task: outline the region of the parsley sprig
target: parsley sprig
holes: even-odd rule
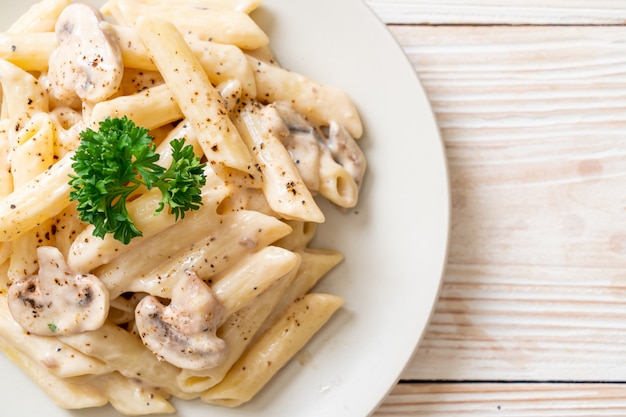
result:
[[[176,139],[171,142],[173,163],[167,169],[157,164],[160,156],[155,152],[156,146],[147,129],[137,125],[125,116],[121,118],[109,118],[99,123],[99,130],[85,129],[80,135],[81,140],[73,159],[74,175],[70,175],[70,200],[77,201],[77,208],[80,219],[95,226],[93,234],[103,238],[108,232],[124,244],[128,244],[132,238],[143,235],[141,231],[136,228],[127,210],[127,200],[139,187],[144,186],[148,189],[157,188],[161,191],[162,199],[154,215],[160,213],[167,204],[177,220],[184,217],[186,210],[197,210],[202,203],[201,188],[206,182],[204,171],[205,166],[194,153],[192,145],[184,145],[184,139]]]

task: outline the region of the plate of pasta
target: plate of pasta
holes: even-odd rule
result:
[[[119,415],[244,416],[364,416],[372,414],[399,378],[420,341],[438,293],[446,257],[449,222],[449,190],[444,150],[430,105],[410,63],[385,27],[361,0],[48,0],[17,2],[2,0],[0,43],[0,352],[2,410],[6,414],[86,417]]]

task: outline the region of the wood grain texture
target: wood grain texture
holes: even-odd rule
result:
[[[449,262],[436,312],[413,362],[402,376],[407,379],[492,380],[624,380],[625,371],[626,299],[626,250],[626,82],[626,49],[621,28],[595,27],[586,29],[584,37],[573,27],[464,27],[400,26],[390,28],[411,59],[432,103],[444,139],[449,164],[453,207]]]
[[[444,0],[440,1],[424,0],[366,0],[367,4],[377,13],[384,22],[391,24],[439,24],[451,25],[455,24],[488,25],[496,24],[511,25],[620,25],[626,21],[626,8],[622,0],[508,0],[504,1],[496,0]]]
[[[493,416],[504,417],[585,417],[618,416],[626,415],[626,401],[623,394],[625,385],[619,384],[472,384],[399,384],[390,395],[387,402],[381,406],[374,416],[379,417],[401,416],[460,417],[468,416],[485,417]]]
[[[430,324],[416,355],[402,376],[404,382],[396,387],[375,416],[577,416],[626,415],[626,402],[623,393],[626,388],[626,102],[626,47],[624,27],[600,26],[435,26],[416,24],[388,25],[418,72],[433,107],[445,143],[451,179],[452,211],[450,254],[440,297]],[[609,13],[616,2],[592,2]],[[577,5],[581,2],[548,2],[544,5]],[[407,9],[404,2],[381,2]]]

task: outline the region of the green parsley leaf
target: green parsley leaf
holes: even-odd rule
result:
[[[93,234],[101,238],[110,233],[123,244],[128,244],[132,238],[143,235],[132,222],[126,207],[127,199],[142,185],[149,189],[156,187],[161,191],[162,200],[155,214],[161,212],[167,204],[176,220],[183,218],[186,211],[197,210],[202,203],[201,188],[206,184],[205,166],[195,154],[191,145],[184,145],[184,139],[177,139],[171,142],[173,161],[168,170],[157,164],[160,156],[155,152],[156,147],[146,128],[138,126],[125,116],[121,118],[108,118],[100,123],[98,132],[88,129],[80,133],[81,140],[74,156],[72,165],[75,175],[70,175],[70,201],[76,201],[80,219],[95,226]]]
[[[53,323],[49,323],[47,326],[52,333],[53,331],[53,333],[57,331],[57,326]]]

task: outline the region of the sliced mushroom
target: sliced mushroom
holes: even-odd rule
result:
[[[264,113],[268,118],[267,122],[271,124],[271,130],[279,136],[288,151],[302,178],[308,189],[316,191],[319,187],[320,149],[320,144],[317,138],[315,129],[298,113],[288,103],[277,102],[266,106]]]
[[[165,306],[155,296],[147,296],[140,301],[135,310],[135,319],[137,328],[144,345],[154,353],[157,357],[183,369],[200,370],[213,368],[223,362],[226,352],[226,343],[216,335],[217,328],[221,324],[224,312],[224,308],[209,286],[192,271],[186,271],[172,291],[172,297],[169,305]]]
[[[283,123],[282,127],[276,120],[274,130],[278,132],[288,131],[288,133],[282,133],[283,143],[290,153],[294,161],[298,167],[305,182],[310,189],[317,190],[319,185],[315,180],[315,175],[318,171],[320,165],[319,160],[329,151],[332,159],[342,166],[353,179],[358,188],[361,185],[366,167],[365,155],[347,129],[332,120],[328,128],[317,128],[311,125],[306,119],[287,103],[283,102],[276,102],[267,106],[275,109]]]
[[[355,140],[345,128],[334,122],[330,122],[328,138],[326,143],[336,161],[343,166],[346,170],[353,178],[357,186],[361,186],[366,167],[366,159],[364,154]]]
[[[121,51],[114,33],[99,11],[83,3],[73,3],[65,8],[57,20],[55,31],[60,44],[52,53],[49,60],[48,81],[50,85],[51,98],[57,101],[61,104],[76,107],[81,100],[91,102],[102,101],[114,95],[119,89],[123,74],[123,64]]]
[[[106,288],[95,275],[87,274],[77,274],[69,269],[60,251],[54,247],[39,247],[37,250],[39,270],[37,275],[26,276],[13,282],[10,286],[7,295],[9,308],[12,316],[20,326],[30,333],[45,336],[69,335],[97,329],[102,326],[108,314],[109,306],[109,294]]]

